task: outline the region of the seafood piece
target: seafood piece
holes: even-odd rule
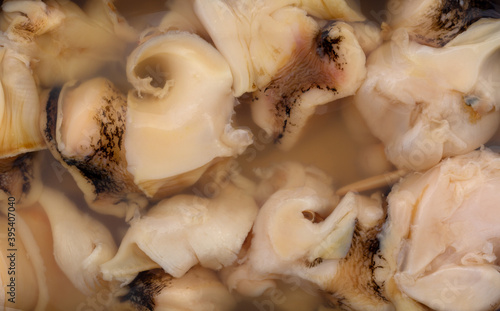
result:
[[[247,130],[234,128],[231,123],[231,119],[236,101],[231,92],[232,77],[227,63],[216,49],[197,35],[184,32],[169,32],[150,39],[135,49],[129,57],[127,65],[127,77],[135,89],[128,93],[126,127],[124,140],[128,170],[134,177],[135,183],[150,197],[163,197],[195,183],[205,170],[220,159],[240,155],[252,141],[251,133]]]
[[[86,1],[83,10],[77,4],[67,0],[27,1],[11,0],[3,3],[0,18],[0,28],[11,41],[7,43],[13,48],[27,54],[33,60],[31,65],[42,86],[49,87],[60,85],[69,80],[88,78],[107,65],[112,69],[111,63],[122,61],[127,43],[134,41],[137,36],[134,30],[126,24],[125,20],[118,15],[111,0],[94,0]],[[4,40],[0,40],[0,44],[6,44]]]
[[[178,195],[160,202],[140,218],[131,221],[131,225],[122,241],[118,252],[114,258],[101,266],[104,275],[107,280],[115,279],[125,283],[130,283],[139,272],[161,267],[167,273],[175,277],[181,277],[192,267],[198,264],[204,267],[216,270],[229,265],[235,261],[244,241],[252,227],[258,208],[253,198],[233,185],[229,183],[218,195],[212,198],[205,198],[192,195]]]
[[[33,77],[30,66],[30,58],[7,47],[2,47],[0,43],[0,136],[0,159],[19,155],[28,152],[32,152],[46,148],[39,126],[39,117],[42,109],[39,97],[39,93],[38,87]],[[5,38],[1,34],[0,38]]]
[[[482,18],[490,17],[495,18],[500,18],[500,5],[490,0],[464,0],[460,1],[450,0],[439,1],[425,0],[390,0],[386,6],[399,13],[391,15],[388,21],[390,27],[394,29],[403,28],[407,30],[411,39],[419,43],[435,47],[442,47],[458,35],[463,32],[475,22]]]
[[[372,282],[372,262],[378,243],[376,235],[379,231],[379,226],[384,219],[384,212],[381,206],[381,198],[375,195],[371,198],[349,193],[337,204],[338,199],[326,181],[318,171],[313,174],[304,174],[299,170],[282,170],[279,165],[274,171],[275,177],[268,178],[265,184],[270,185],[270,181],[283,182],[283,175],[290,179],[290,183],[286,185],[274,184],[275,191],[265,202],[258,214],[252,232],[251,244],[240,264],[223,273],[223,279],[229,288],[249,296],[259,296],[276,285],[273,280],[290,276],[297,277],[315,284],[321,289],[331,293],[330,298],[333,303],[343,304],[355,309],[363,305],[383,310],[389,306],[388,302],[377,295],[377,284]]]
[[[108,261],[115,255],[117,248],[110,232],[104,225],[89,216],[82,213],[77,208],[70,200],[63,195],[46,187],[40,197],[39,202],[46,214],[50,223],[53,240],[54,257],[58,265],[65,274],[71,281],[75,287],[83,293],[89,295],[99,287],[102,280],[99,266],[103,263]]]
[[[8,243],[13,240],[9,240],[9,236],[8,231],[9,226],[4,226],[5,229],[0,231],[0,244],[1,250],[0,269],[0,285],[2,289],[0,292],[0,309],[5,310],[35,310],[39,295],[43,294],[45,289],[39,289],[39,285],[36,277],[39,272],[35,270],[40,267],[38,267],[33,264],[37,260],[30,257],[25,245],[21,239],[17,238],[15,245],[16,252],[9,251],[14,248]],[[9,218],[6,212],[5,215],[0,214],[0,220],[2,224],[9,224]],[[11,283],[11,277],[15,277],[15,281]],[[10,221],[14,220],[11,215]],[[7,205],[7,200],[4,204]]]
[[[169,31],[185,31],[196,34],[206,40],[210,38],[194,11],[193,4],[194,0],[168,0],[165,5],[168,10],[158,26],[149,30],[155,33],[165,33]]]
[[[439,165],[424,173],[414,173],[406,177],[393,188],[388,198],[388,218],[380,238],[380,252],[377,263],[376,282],[382,284],[383,294],[395,304],[397,310],[425,310],[417,304],[423,304],[435,310],[497,310],[500,305],[500,285],[499,260],[500,238],[498,203],[500,196],[500,156],[486,148],[463,155],[443,160]]]
[[[314,111],[316,106],[353,94],[360,85],[365,75],[365,55],[358,43],[352,27],[342,21],[331,22],[322,29],[314,18],[307,15],[307,7],[320,6],[319,2],[308,1],[245,1],[195,1],[195,11],[218,49],[228,62],[234,78],[233,91],[236,97],[248,92],[252,92],[252,114],[254,121],[277,141],[284,150],[290,148],[298,138],[300,130]],[[332,1],[336,4],[343,1]]]
[[[500,20],[482,20],[477,22],[442,48],[428,47],[409,40],[408,33],[403,29],[396,32],[391,41],[386,43],[372,53],[367,60],[368,74],[365,81],[354,97],[355,103],[373,133],[384,143],[388,159],[401,169],[424,170],[436,164],[444,157],[467,153],[484,144],[495,132],[500,121],[500,73],[497,65],[500,47]],[[463,64],[457,69],[456,63]]]
[[[235,96],[261,89],[268,85],[282,67],[289,63],[293,63],[290,57],[302,49],[307,49],[319,31],[319,26],[313,18],[307,16],[307,12],[322,19],[344,19],[350,21],[359,21],[364,20],[361,14],[356,13],[345,1],[300,1],[296,0],[266,1],[259,0],[241,1],[220,0],[212,1],[194,1],[195,11],[217,48],[229,63],[234,79],[233,89]]]
[[[364,80],[366,72],[364,52],[358,43],[353,29],[349,24],[342,22],[332,22],[319,31],[317,38],[301,38],[303,45],[295,51],[291,61],[281,68],[267,85],[254,92],[251,105],[253,120],[279,143],[282,149],[290,149],[298,139],[302,130],[310,116],[314,113],[317,106],[354,94]]]
[[[356,22],[351,22],[347,23],[353,28],[354,35],[356,36],[358,43],[363,50],[366,55],[370,54],[374,50],[382,44],[383,40],[382,36],[382,32],[379,25],[374,22],[370,21],[360,21]]]
[[[129,284],[129,292],[123,296],[122,301],[128,301],[134,305],[136,310],[152,310],[189,311],[234,310],[235,302],[234,298],[220,281],[214,271],[197,266],[195,266],[188,271],[182,278],[175,278],[160,269],[156,269],[142,272]]]
[[[47,188],[43,188],[39,201],[16,211],[15,218],[16,237],[15,241],[16,253],[16,278],[18,299],[17,303],[5,306],[18,308],[22,305],[29,302],[30,306],[25,310],[75,310],[86,301],[87,297],[91,298],[104,290],[110,291],[114,285],[104,282],[101,277],[99,266],[102,262],[109,260],[116,250],[113,238],[108,230],[103,225],[79,211],[75,205],[62,194]],[[2,274],[2,284],[7,285],[6,280]],[[24,291],[29,287],[29,292]],[[29,276],[24,275],[31,272]]]
[[[335,0],[331,1],[309,0],[295,0],[285,1],[281,0],[281,2],[298,7],[305,10],[310,15],[320,19],[328,20],[332,20],[336,19],[355,22],[366,20],[361,12],[359,7],[359,3],[351,0]]]
[[[40,193],[41,185],[39,178],[39,166],[33,152],[47,148],[40,130],[39,121],[42,105],[39,98],[39,90],[31,71],[29,57],[19,53],[8,47],[0,45],[0,182],[0,202],[4,202],[0,210],[6,209],[8,196],[14,196],[19,204],[25,203],[28,205],[34,201]],[[4,34],[0,34],[0,42],[5,38]]]
[[[15,198],[17,207],[28,206],[37,201],[43,188],[40,173],[40,160],[38,154],[34,152],[0,160],[0,204],[2,204],[0,210],[7,216],[6,212],[8,205],[9,196]]]
[[[52,154],[71,174],[84,194],[87,202],[92,208],[100,212],[130,219],[137,210],[145,207],[148,202],[144,194],[135,184],[132,176],[127,170],[127,164],[124,145],[127,107],[125,95],[118,91],[111,82],[103,78],[96,78],[83,82],[67,82],[62,89],[56,87],[49,93],[46,110],[42,115],[42,126],[46,141]]]
[[[311,165],[307,166],[297,162],[287,161],[282,163],[276,164],[266,168],[255,168],[255,174],[259,177],[260,181],[255,191],[254,195],[259,205],[263,205],[273,194],[279,190],[300,188],[305,187],[314,189],[320,196],[325,198],[333,205],[337,205],[339,201],[339,197],[335,195],[333,191],[332,178],[327,175],[321,170]]]

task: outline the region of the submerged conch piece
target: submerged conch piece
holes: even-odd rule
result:
[[[46,148],[39,126],[39,117],[43,108],[39,97],[39,89],[32,74],[30,66],[30,57],[19,53],[7,46],[0,46],[0,159],[11,157],[30,152],[41,150]],[[1,34],[0,38],[5,38]]]
[[[209,166],[221,159],[240,155],[252,141],[252,134],[247,130],[234,128],[231,121],[236,101],[231,91],[233,79],[229,67],[224,59],[214,47],[197,35],[185,32],[169,32],[165,34],[153,37],[136,48],[128,58],[127,69],[127,76],[134,89],[129,92],[127,102],[126,130],[124,140],[126,151],[127,169],[134,177],[134,181],[149,197],[160,198],[178,191],[195,183]]]
[[[473,310],[484,311],[497,310],[500,305],[500,261],[498,257],[500,246],[500,236],[498,207],[500,180],[500,156],[487,148],[463,155],[445,159],[438,165],[424,173],[413,173],[407,176],[393,188],[388,197],[388,218],[380,237],[380,251],[377,257],[376,281],[380,284],[385,284],[381,289],[381,293],[395,304],[396,310],[424,310],[419,303],[438,311],[453,310]]]
[[[474,23],[482,18],[500,18],[500,8],[499,4],[492,1],[485,1],[463,0],[459,1],[451,0],[436,1],[430,0],[390,0],[386,6],[394,9],[399,13],[390,15],[387,22],[392,31],[402,28],[408,31],[411,39],[419,43],[435,47],[440,47],[444,46],[458,35],[466,30]]]
[[[38,201],[29,206],[18,209],[15,214],[16,240],[5,249],[17,248],[15,253],[17,266],[15,277],[19,287],[16,287],[17,299],[15,304],[11,304],[7,301],[1,300],[2,307],[21,308],[28,310],[42,311],[47,310],[75,310],[80,306],[85,304],[87,299],[94,299],[98,293],[114,291],[114,285],[103,281],[99,267],[103,263],[111,259],[116,251],[116,245],[108,229],[101,223],[80,211],[73,202],[60,192],[44,187]],[[10,276],[0,274],[2,286],[7,286]],[[1,220],[7,222],[8,218],[0,215]],[[1,241],[10,241],[2,238]]]
[[[122,241],[118,252],[114,258],[101,266],[102,271],[106,280],[117,280],[128,284],[136,277],[139,272],[161,267],[167,273],[175,277],[181,277],[192,267],[199,264],[204,267],[216,270],[234,263],[247,236],[251,229],[259,208],[253,198],[242,190],[231,184],[221,189],[219,194],[212,198],[207,198],[191,195],[179,195],[160,201],[157,205],[150,209],[146,215],[131,221],[131,225]]]
[[[293,277],[305,283],[309,281],[328,293],[332,297],[342,297],[342,303],[356,309],[363,309],[363,305],[382,309],[388,306],[387,301],[377,296],[376,289],[378,285],[372,282],[371,264],[378,244],[376,236],[385,215],[381,205],[382,201],[378,194],[369,197],[348,193],[339,201],[328,177],[320,170],[291,162],[286,162],[261,171],[259,174],[263,180],[257,188],[257,197],[265,200],[256,218],[251,237],[250,245],[243,258],[235,265],[222,272],[223,282],[230,288],[246,296],[259,296],[277,285],[273,281],[282,278]]]
[[[352,27],[339,20],[330,23],[323,27],[310,15],[319,14],[318,18],[340,18],[330,16],[338,8],[347,6],[344,1],[321,2],[317,1],[217,1],[195,1],[195,11],[217,48],[228,62],[234,79],[233,90],[235,96],[252,93],[252,115],[254,122],[271,135],[281,148],[288,149],[296,142],[306,121],[315,112],[315,107],[346,96],[352,95],[360,85],[365,76],[365,55],[357,40]],[[362,16],[352,17],[345,21],[363,20]]]
[[[442,158],[466,153],[480,147],[494,134],[500,122],[500,94],[498,90],[500,70],[498,66],[500,46],[500,20],[489,20],[485,19],[475,23],[443,47],[435,48],[419,44],[410,40],[408,33],[403,29],[395,32],[390,42],[387,42],[370,54],[367,63],[368,74],[366,79],[354,97],[355,103],[374,135],[384,143],[387,158],[400,169],[415,170],[425,170],[437,164]]]
[[[9,46],[0,46],[0,200],[2,204],[1,211],[5,210],[7,206],[7,199],[11,196],[15,198],[18,205],[29,204],[35,201],[40,193],[41,185],[39,171],[39,162],[36,152],[45,149],[46,145],[40,130],[40,115],[43,110],[39,95],[39,89],[31,70],[29,57],[14,50]],[[5,39],[5,34],[0,34],[0,40]]]
[[[128,285],[128,293],[123,296],[121,300],[132,305],[137,309],[147,309],[177,311],[197,311],[201,310],[205,311],[214,310],[226,311],[235,310],[236,303],[235,299],[224,285],[220,281],[217,275],[214,271],[199,266],[195,266],[188,271],[185,275],[180,278],[175,278],[160,269],[155,269],[142,272]]]
[[[92,0],[86,1],[82,9],[76,3],[67,0],[27,1],[4,1],[0,18],[0,29],[8,36],[9,42],[0,39],[0,44],[7,44],[31,57],[33,70],[40,83],[44,87],[58,86],[72,79],[80,80],[94,76],[97,72],[110,63],[124,62],[126,45],[136,40],[137,34],[117,12],[111,0]]]
[[[146,197],[133,181],[133,177],[127,170],[124,143],[126,111],[126,98],[111,82],[103,78],[96,78],[83,82],[68,82],[61,88],[54,88],[48,95],[46,110],[42,115],[42,127],[47,144],[52,154],[71,174],[84,194],[87,202],[92,208],[101,213],[114,215],[120,217],[131,218],[137,210],[144,208],[148,203]]]

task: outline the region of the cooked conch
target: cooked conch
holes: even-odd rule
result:
[[[371,198],[349,193],[339,201],[326,175],[313,167],[302,167],[298,164],[286,163],[271,168],[257,193],[264,193],[262,187],[276,190],[263,204],[255,221],[250,247],[238,265],[223,273],[223,279],[229,288],[249,296],[258,296],[275,286],[273,280],[285,277],[295,277],[311,282],[331,294],[332,301],[336,299],[355,309],[363,305],[384,310],[389,304],[377,295],[377,284],[372,282],[372,262],[378,243],[376,236],[380,223],[385,219],[380,197],[376,195]]]
[[[89,295],[94,291],[101,286],[102,281],[100,267],[101,264],[108,261],[115,255],[117,248],[110,232],[104,225],[91,217],[82,213],[71,201],[62,194],[54,190],[45,187],[39,199],[39,202],[46,214],[50,223],[53,240],[54,257],[59,267],[71,281],[75,287],[83,293]]]
[[[21,54],[12,49],[8,46],[1,46],[0,42],[0,159],[16,156],[28,152],[38,151],[46,148],[39,126],[39,117],[43,108],[39,98],[39,90],[30,68],[30,59],[27,55]],[[0,38],[5,38],[3,34],[0,34]]]
[[[230,183],[216,196],[212,198],[204,198],[192,195],[179,195],[161,201],[143,216],[131,221],[131,225],[121,243],[118,252],[114,258],[101,266],[102,272],[107,280],[115,279],[125,283],[130,283],[139,272],[161,267],[167,273],[175,277],[181,277],[192,267],[198,264],[204,267],[216,270],[231,264],[236,260],[241,247],[252,227],[258,208],[253,198],[240,189]]]
[[[378,257],[376,279],[378,284],[384,284],[383,294],[393,302],[397,310],[424,310],[419,303],[438,311],[451,310],[457,311],[464,310],[497,310],[500,305],[499,241],[500,231],[498,224],[500,220],[498,210],[500,179],[500,156],[486,148],[463,155],[443,160],[440,164],[424,173],[414,173],[406,177],[393,188],[388,198],[388,218],[380,238],[380,253]]]
[[[175,278],[160,269],[156,269],[142,272],[128,286],[128,293],[123,296],[122,300],[131,303],[137,310],[174,311],[210,311],[214,310],[223,311],[235,310],[236,301],[225,286],[220,281],[214,271],[197,266],[195,266],[188,271],[185,275],[180,278]]]
[[[308,13],[321,19],[343,19],[349,21],[362,21],[364,17],[354,9],[350,8],[346,1],[315,1],[281,0],[277,1],[255,0],[236,1],[232,0],[222,0],[208,1],[194,0],[194,10],[217,48],[229,63],[234,79],[233,89],[235,96],[240,96],[246,92],[250,92],[262,89],[267,85],[282,67],[291,62],[290,57],[302,48],[306,49],[319,30],[317,22],[312,18],[307,16]]]
[[[161,20],[158,26],[150,28],[144,31],[141,36],[143,41],[147,40],[148,37],[156,35],[160,33],[165,33],[169,31],[185,31],[196,34],[209,41],[209,36],[194,11],[193,4],[194,0],[167,0],[165,4],[167,11]]]
[[[41,188],[39,172],[39,164],[35,152],[46,148],[45,142],[41,133],[39,124],[40,114],[43,108],[39,95],[39,89],[31,70],[29,56],[14,51],[8,43],[4,46],[0,46],[0,202],[4,202],[0,210],[5,210],[7,203],[7,198],[11,196],[15,197],[18,204],[29,204],[36,200]],[[4,34],[0,34],[0,41],[7,40]]]
[[[29,206],[38,200],[43,187],[40,172],[41,158],[35,151],[17,156],[0,160],[0,204],[2,204],[0,211],[7,215],[6,211],[8,207],[9,197],[15,198],[17,207],[20,208],[23,206]]]
[[[8,227],[4,226],[5,230],[0,231],[0,244],[1,250],[0,269],[0,285],[2,289],[0,292],[0,307],[3,310],[35,310],[39,300],[38,297],[46,292],[46,288],[39,289],[39,282],[37,282],[37,276],[42,272],[37,270],[40,266],[36,266],[37,259],[30,256],[24,242],[19,238],[16,239],[16,243],[9,245],[9,238],[13,238],[8,233]],[[9,224],[9,219],[8,214],[0,214],[0,221],[4,224]],[[20,269],[11,268],[11,257],[17,267],[23,267]],[[10,277],[15,277],[15,282],[11,283]],[[8,250],[13,249],[13,245],[17,251],[15,252]],[[14,301],[13,296],[17,296]],[[7,201],[3,204],[7,205]],[[10,219],[13,220],[12,215]],[[28,247],[32,246],[27,244]],[[21,286],[18,284],[24,284]]]
[[[495,132],[500,121],[500,70],[497,65],[500,47],[500,20],[483,19],[475,23],[442,48],[435,48],[419,44],[410,40],[407,32],[403,29],[395,32],[391,40],[372,52],[367,61],[368,74],[365,81],[354,97],[355,103],[371,130],[385,145],[387,158],[401,169],[424,170],[436,164],[444,157],[466,153],[484,144]]]
[[[126,129],[124,140],[128,170],[134,177],[135,182],[149,197],[161,197],[193,184],[209,166],[220,159],[240,155],[252,141],[252,135],[248,130],[233,128],[231,119],[236,101],[231,91],[233,79],[229,67],[224,59],[214,47],[197,35],[185,32],[169,32],[163,35],[153,37],[136,48],[128,58],[127,67],[127,76],[134,89],[128,93],[127,106]]]
[[[409,33],[411,39],[419,43],[435,47],[441,47],[445,45],[459,34],[467,30],[470,25],[482,18],[490,17],[495,18],[500,18],[499,5],[494,3],[494,1],[483,1],[463,0],[459,1],[451,0],[436,1],[428,0],[389,0],[387,7],[392,8],[394,12],[389,17],[388,24],[392,29],[405,28]]]
[[[323,2],[317,1],[195,1],[195,11],[217,48],[228,62],[234,79],[233,90],[236,97],[252,91],[252,114],[254,121],[277,141],[285,149],[291,147],[298,138],[301,129],[307,120],[314,112],[316,106],[353,94],[360,85],[365,75],[365,55],[358,43],[352,27],[341,21],[333,22],[322,28],[316,20],[307,13],[318,14],[320,18],[334,18],[335,8],[346,7],[346,3],[342,1]],[[355,17],[348,15],[348,21],[362,20],[361,16]],[[339,9],[339,15],[343,15]]]
[[[286,149],[291,148],[300,136],[301,131],[310,117],[314,114],[317,106],[354,94],[365,78],[365,54],[358,42],[353,27],[344,22],[337,21],[330,23],[321,29],[298,36],[300,44],[285,65],[279,69],[268,84],[253,92],[251,106],[253,120],[279,143],[281,148]],[[310,35],[319,33],[317,37],[311,38]]]
[[[71,174],[84,194],[87,202],[91,207],[100,212],[121,217],[131,218],[134,213],[147,205],[148,201],[140,189],[135,185],[132,175],[128,172],[124,144],[126,128],[126,118],[127,108],[126,97],[109,80],[102,78],[95,78],[84,82],[68,82],[61,88],[55,88],[49,92],[46,108],[42,116],[42,129],[49,148],[52,154]]]
[[[84,214],[67,198],[63,194],[48,188],[44,188],[38,201],[30,206],[19,209],[14,213],[13,225],[16,229],[15,242],[1,251],[16,247],[16,283],[19,289],[16,304],[9,304],[8,300],[2,302],[2,307],[18,308],[24,305],[28,306],[24,310],[75,310],[89,297],[93,297],[99,292],[105,290],[111,291],[112,285],[103,281],[99,267],[104,262],[108,261],[116,251],[116,245],[108,229],[98,221]],[[2,285],[7,286],[10,276],[2,275]],[[9,258],[2,256],[2,263]],[[7,219],[1,218],[7,224]]]
[[[73,2],[66,0],[29,1],[19,0],[12,0],[3,2],[0,18],[0,28],[6,35],[15,49],[23,52],[32,58],[32,67],[42,86],[47,87],[56,86],[73,79],[83,79],[94,75],[106,65],[119,61],[123,61],[126,45],[134,40],[137,36],[136,31],[129,27],[124,19],[118,15],[111,0],[94,0],[86,1],[83,9]],[[0,40],[0,44],[5,44],[4,40]]]

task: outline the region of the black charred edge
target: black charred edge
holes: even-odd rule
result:
[[[371,289],[374,296],[385,302],[390,302],[383,294],[383,285],[376,284],[374,273],[375,270],[381,267],[375,265],[375,255],[382,259],[382,256],[378,254],[380,243],[376,236],[368,239],[363,239],[363,233],[368,234],[373,230],[380,233],[381,225],[371,229],[367,232],[362,229],[357,220],[356,219],[355,229],[353,233],[353,237],[351,247],[347,255],[342,261],[347,261],[355,255],[356,250],[360,245],[367,257],[368,264],[368,268],[370,271],[371,278],[366,285],[366,288]],[[341,293],[328,291],[329,292],[323,292],[324,303],[327,307],[336,308],[337,310],[348,311],[364,311],[362,310],[353,309],[349,304],[349,297],[344,297]]]
[[[275,106],[276,111],[275,112],[275,116],[278,120],[281,119],[283,120],[281,130],[276,134],[274,139],[274,143],[277,144],[281,143],[281,139],[283,138],[289,124],[289,119],[290,119],[293,106],[297,101],[297,99],[291,100],[291,96],[283,94],[280,101],[277,102]]]
[[[481,18],[493,18],[497,19],[500,18],[500,1],[498,0],[490,1],[492,0],[468,0],[463,1],[469,6],[467,7],[469,19],[473,19],[477,20]],[[450,6],[457,5],[455,1],[448,0],[444,4]]]
[[[57,148],[55,140],[55,135],[57,120],[57,108],[59,96],[62,88],[58,87],[51,90],[46,107],[46,127],[44,132],[47,140],[54,145],[61,159],[69,166],[73,166],[78,169],[87,180],[94,188],[94,192],[97,196],[102,193],[120,193],[125,187],[122,182],[115,181],[113,172],[111,168],[104,168],[97,164],[100,163],[99,158],[105,157],[112,162],[115,155],[115,148],[121,148],[123,141],[124,129],[115,125],[115,130],[110,130],[108,124],[101,121],[103,117],[107,117],[107,114],[112,113],[111,104],[116,98],[112,97],[106,100],[107,104],[95,117],[94,119],[100,122],[100,136],[101,138],[95,151],[82,159],[77,159],[64,157]],[[123,121],[123,116],[118,112],[117,117],[118,121]],[[115,144],[115,138],[119,140]],[[104,139],[108,143],[103,143]]]
[[[319,257],[317,258],[316,258],[312,261],[306,261],[306,267],[309,268],[313,268],[322,263],[323,262],[323,258]]]
[[[375,270],[383,267],[377,266],[375,263],[374,257],[378,255],[380,259],[384,259],[381,255],[377,254],[380,244],[378,238],[372,238],[367,241],[368,245],[368,250],[371,255],[370,261],[369,268],[371,272],[371,278],[366,287],[372,288],[375,294],[381,299],[385,302],[388,302],[388,300],[383,294],[383,290],[384,284],[378,284],[375,279]]]
[[[65,163],[76,168],[92,183],[96,195],[103,193],[113,193],[117,194],[121,192],[125,189],[125,184],[114,177],[113,167],[110,167],[110,162],[119,165],[116,159],[119,156],[115,154],[115,150],[120,150],[123,142],[124,128],[115,125],[113,129],[108,123],[102,122],[103,119],[113,119],[108,115],[112,113],[111,104],[116,98],[113,97],[106,99],[107,105],[95,115],[94,120],[100,123],[100,138],[94,151],[89,155],[81,159],[76,159],[64,158]],[[106,168],[100,165],[102,157],[108,160]],[[117,112],[117,120],[119,124],[123,119],[121,114]]]
[[[275,104],[275,118],[279,120],[282,119],[281,130],[275,135],[273,143],[277,144],[281,143],[281,140],[284,136],[287,130],[287,126],[293,126],[297,125],[289,121],[292,114],[293,108],[300,105],[300,96],[305,93],[314,88],[322,90],[327,90],[333,92],[337,92],[337,89],[335,87],[331,87],[327,85],[320,85],[316,83],[312,83],[311,85],[305,88],[303,87],[294,90],[290,92],[290,96],[285,94],[281,95],[281,100]],[[265,88],[264,93],[270,90],[276,89],[276,87],[272,85]]]
[[[120,298],[120,302],[130,302],[140,311],[153,311],[155,308],[155,297],[166,287],[170,286],[173,277],[166,273],[160,269],[154,269],[152,270],[140,272],[134,280],[128,285],[129,289],[128,293]]]
[[[455,37],[468,29],[468,27],[477,21],[482,18],[491,18],[500,19],[500,1],[498,0],[493,1],[489,0],[464,0],[463,5],[460,5],[460,1],[454,0],[446,0],[448,1],[443,1],[441,7],[436,11],[438,12],[434,17],[432,28],[437,31],[444,30],[448,32],[430,41],[435,41],[436,44],[441,47],[445,45]],[[420,38],[424,41],[429,41],[424,38]]]
[[[316,37],[316,44],[317,46],[316,51],[320,58],[328,57],[330,61],[337,62],[340,57],[337,52],[338,46],[345,38],[342,36],[330,37],[330,32],[332,28],[336,23],[332,21],[327,24],[318,34]]]
[[[7,169],[3,169],[0,173],[0,190],[5,193],[9,195],[12,195],[12,190],[11,188],[13,187],[11,179],[11,175],[14,168],[13,166],[9,164],[10,165],[6,165]],[[4,159],[2,164],[8,161],[10,162],[10,159]]]
[[[20,156],[15,160],[13,166],[18,168],[21,173],[23,181],[22,186],[22,193],[27,194],[31,189],[31,182],[34,178],[33,159],[35,153],[28,153]]]
[[[357,247],[356,245],[361,244],[361,248],[364,250],[368,261],[368,267],[370,271],[370,279],[367,284],[367,288],[371,289],[374,295],[383,301],[388,303],[388,299],[383,295],[383,289],[381,285],[376,282],[375,277],[375,270],[382,267],[376,265],[374,259],[378,252],[380,247],[380,242],[376,235],[367,239],[363,239],[363,235],[361,233],[362,229],[357,220],[356,219],[355,231],[354,229],[352,244],[350,249],[345,259],[346,262],[350,257],[354,255],[354,252]],[[373,230],[379,233],[381,229],[381,225],[372,228],[368,230],[372,231]],[[369,234],[369,233],[365,231],[365,234]]]
[[[58,100],[62,87],[55,87],[49,92],[49,97],[46,104],[46,122],[44,131],[45,137],[48,143],[54,143],[55,132],[56,128],[57,118],[57,108]]]
[[[67,165],[72,166],[78,169],[87,180],[93,185],[96,195],[108,192],[117,193],[123,190],[123,186],[116,182],[113,178],[112,172],[109,170],[103,169],[97,165],[94,164],[93,155],[86,157],[82,160],[77,159],[63,158],[63,160]]]
[[[34,178],[34,171],[33,167],[34,163],[33,159],[37,154],[34,152],[30,152],[16,157],[14,160],[8,160],[9,162],[12,161],[12,163],[8,165],[10,167],[4,171],[0,172],[0,190],[12,196],[13,192],[14,185],[12,182],[12,175],[16,175],[19,173],[15,172],[18,170],[21,175],[22,179],[22,194],[27,194],[31,189],[31,182]]]
[[[345,301],[346,301],[345,297],[343,297],[332,292],[324,292],[323,297],[324,295],[324,305],[329,308],[334,308],[335,310],[346,311],[353,311],[353,309],[348,306]]]
[[[5,173],[0,173],[0,190],[3,192],[9,194],[7,195],[12,195],[11,191],[8,186],[10,184],[6,182]]]

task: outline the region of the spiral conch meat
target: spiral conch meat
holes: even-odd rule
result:
[[[376,235],[384,218],[380,195],[370,197],[349,193],[340,200],[334,193],[331,181],[320,169],[291,162],[287,162],[262,171],[263,182],[257,187],[257,196],[264,200],[253,227],[251,245],[239,263],[224,270],[222,276],[228,287],[248,296],[254,297],[260,295],[276,286],[275,279],[283,277],[292,277],[315,284],[321,289],[333,293],[329,299],[342,300],[343,304],[355,309],[390,310],[390,303],[377,295],[377,286],[372,280],[372,271],[370,264],[374,255],[373,244],[377,244]]]
[[[209,166],[220,159],[240,155],[252,141],[252,135],[248,130],[232,128],[231,120],[236,102],[231,90],[233,80],[228,64],[218,51],[201,37],[187,32],[169,32],[165,34],[153,37],[135,49],[129,57],[127,65],[127,76],[134,89],[129,91],[127,102],[126,130],[124,140],[126,151],[127,169],[134,177],[135,183],[150,197],[160,196],[174,192],[193,184]]]

